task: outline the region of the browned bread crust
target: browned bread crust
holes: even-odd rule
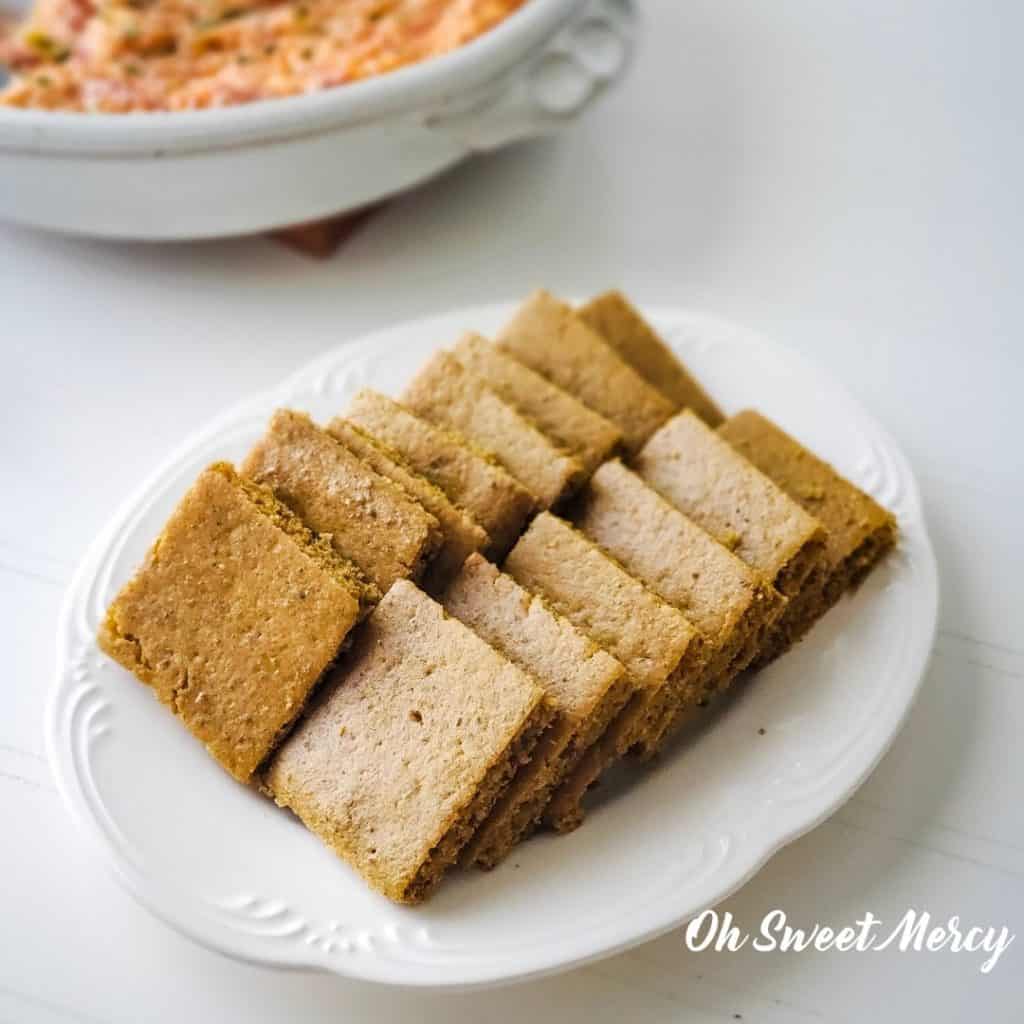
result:
[[[465,511],[456,507],[440,489],[405,463],[398,452],[372,437],[352,423],[338,416],[329,423],[326,430],[377,473],[396,483],[436,518],[444,539],[423,576],[422,586],[429,593],[436,593],[460,568],[470,553],[487,549],[490,542],[486,531]]]
[[[490,554],[498,557],[510,548],[536,507],[536,499],[504,469],[460,435],[431,424],[392,399],[371,390],[365,390],[356,395],[346,417],[373,437],[394,448],[409,465],[441,489],[453,503],[467,511],[484,529],[491,539]]]
[[[272,488],[276,496],[318,533],[329,536],[337,551],[356,564],[383,594],[397,578],[418,578],[442,540],[438,521],[389,478],[383,477],[305,415],[289,410],[276,411],[263,438],[253,448],[240,468],[243,475]]]
[[[674,405],[624,360],[566,304],[544,291],[537,291],[527,300],[498,336],[497,342],[500,348],[568,392],[611,421],[622,431],[626,451],[638,450],[650,435],[675,412]]]
[[[578,487],[584,476],[583,466],[575,457],[560,448],[487,385],[483,379],[466,368],[450,353],[440,352],[435,354],[419,372],[404,392],[402,398],[405,405],[429,422],[455,430],[495,457],[513,477],[535,496],[540,507],[550,508]]]
[[[779,640],[782,650],[804,635],[818,618],[834,605],[845,591],[860,582],[896,542],[899,528],[893,515],[766,417],[753,410],[745,410],[721,424],[718,432],[722,437],[809,513],[819,520],[826,530],[825,560],[813,587],[806,587],[793,603],[793,611],[786,616],[787,635]],[[765,652],[768,659],[779,651]]]
[[[723,413],[674,353],[620,291],[609,291],[596,297],[579,309],[579,316],[608,343],[628,363],[670,400],[677,409],[689,408],[709,425],[715,427],[724,420]]]
[[[101,648],[145,682],[235,779],[248,781],[298,714],[365,607],[378,595],[351,564],[337,554],[329,542],[313,534],[266,488],[240,478],[229,464],[218,462],[205,470],[178,504],[141,567],[113,601],[98,633]]]
[[[723,691],[746,665],[741,655],[750,648],[750,640],[777,618],[786,602],[774,588],[680,511],[673,507],[617,459],[601,467],[568,511],[579,529],[657,595],[684,613],[703,635],[707,646],[707,663],[694,693],[671,710],[645,753],[655,753],[684,719],[686,709],[702,703],[713,694]]]
[[[466,849],[463,859],[483,867],[494,867],[539,821],[553,789],[566,777],[589,746],[596,741],[633,690],[620,663],[568,621],[480,556],[471,556],[442,597],[443,607],[530,675],[542,686],[555,711],[555,720],[538,745],[531,763],[521,770]]]
[[[537,517],[507,557],[504,568],[524,588],[542,596],[559,612],[622,663],[637,691],[610,726],[600,756],[585,756],[567,784],[579,798],[614,758],[655,735],[670,707],[686,698],[703,665],[703,640],[683,614],[655,595],[565,521],[545,512]],[[556,799],[553,813],[579,815],[578,802]],[[585,766],[591,766],[593,774],[584,784],[577,775]]]
[[[793,636],[792,625],[800,610],[795,599],[820,587],[826,564],[826,534],[823,525],[692,412],[683,411],[658,430],[634,460],[633,467],[646,482],[767,579],[789,602],[765,642],[765,650],[776,654],[785,649]]]
[[[612,422],[530,368],[504,352],[478,335],[468,333],[454,346],[453,355],[468,369],[485,379],[491,388],[516,407],[544,433],[579,459],[588,475],[617,450],[622,442],[622,432]]]

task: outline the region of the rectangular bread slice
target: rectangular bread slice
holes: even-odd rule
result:
[[[473,552],[485,550],[490,542],[487,533],[468,513],[452,504],[442,490],[404,463],[398,452],[375,439],[352,423],[337,416],[327,427],[328,432],[380,475],[392,480],[423,506],[439,523],[443,540],[422,578],[422,587],[429,593],[437,593],[459,570],[467,557]]]
[[[228,463],[217,463],[204,470],[174,510],[143,564],[110,605],[99,632],[99,646],[148,685],[230,774],[247,783],[297,716],[374,592],[326,540],[313,534],[266,488],[239,477]]]
[[[430,422],[456,431],[496,458],[510,474],[537,498],[540,508],[550,508],[578,487],[584,476],[582,464],[572,455],[554,445],[551,440],[487,385],[482,378],[468,370],[449,352],[437,352],[423,367],[403,393],[402,400],[407,407]]]
[[[495,867],[538,823],[555,787],[560,784],[590,746],[600,737],[634,690],[622,665],[577,628],[479,555],[472,555],[441,598],[444,608],[516,665],[526,671],[541,685],[555,710],[555,719],[536,747],[532,759],[518,773],[465,850],[464,860],[485,868]]]
[[[270,763],[263,783],[279,804],[292,809],[309,829],[357,870],[370,885],[395,901],[414,904],[426,898],[497,800],[516,770],[525,762],[552,714],[538,685],[407,580],[396,583],[359,632],[353,647],[331,674],[320,697]]]
[[[442,540],[439,522],[391,480],[380,475],[305,415],[289,410],[276,411],[264,436],[253,448],[240,468],[243,475],[272,488],[276,496],[318,533],[329,536],[338,552],[355,563],[383,594],[397,578],[417,579]]]
[[[467,334],[454,346],[453,353],[461,364],[484,379],[493,390],[518,409],[551,439],[578,458],[588,476],[620,446],[623,432],[610,421],[558,386],[476,334]]]
[[[765,417],[753,410],[746,410],[732,417],[719,427],[718,434],[826,527],[825,570],[818,590],[808,590],[798,598],[799,606],[788,619],[791,633],[786,639],[787,644],[797,640],[836,602],[845,590],[861,581],[896,542],[898,530],[895,518],[873,499]]]
[[[472,446],[459,434],[434,426],[390,398],[370,390],[363,390],[355,396],[347,414],[349,419],[369,434],[395,449],[410,466],[440,488],[453,503],[467,511],[484,529],[492,540],[488,554],[498,557],[509,549],[536,508],[536,499],[505,470]]]
[[[617,459],[603,465],[569,508],[569,515],[580,530],[648,588],[683,613],[702,632],[709,652],[699,699],[679,705],[665,717],[661,728],[642,752],[649,755],[659,750],[680,724],[689,718],[689,710],[726,689],[754,656],[785,605],[785,599],[758,574],[658,494]]]
[[[665,424],[650,440],[634,461],[634,468],[645,481],[775,586],[789,601],[757,659],[760,663],[785,651],[799,594],[819,587],[826,569],[826,532],[821,524],[692,412],[686,410]]]
[[[609,344],[621,357],[671,401],[677,409],[690,409],[712,427],[718,426],[724,419],[722,412],[678,358],[621,292],[609,291],[596,297],[579,309],[579,316]]]
[[[624,448],[630,452],[638,450],[652,433],[676,411],[672,403],[630,366],[594,331],[577,316],[571,307],[544,291],[538,291],[527,300],[498,336],[497,342],[500,348],[568,392],[611,421],[622,430]]]
[[[603,736],[581,761],[555,794],[546,817],[561,831],[575,826],[581,819],[581,801],[586,791],[611,762],[637,744],[650,741],[669,708],[687,701],[698,686],[705,661],[703,639],[685,616],[642,585],[569,524],[549,513],[540,513],[509,554],[503,567],[521,586],[546,599],[551,606],[621,662],[637,690]]]

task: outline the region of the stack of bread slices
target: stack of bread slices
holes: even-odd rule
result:
[[[530,297],[493,341],[471,334],[431,358],[397,399],[365,390],[333,421],[318,425],[300,411],[280,410],[239,468],[221,462],[206,469],[177,507],[141,568],[112,603],[100,633],[100,645],[153,690],[237,780],[259,784],[388,898],[421,902],[453,863],[492,868],[538,827],[568,832],[583,822],[588,791],[614,762],[656,771],[657,755],[740,677],[780,656],[877,563],[898,537],[893,516],[764,416],[748,409],[727,417],[631,304],[615,291],[576,308],[540,291]]]

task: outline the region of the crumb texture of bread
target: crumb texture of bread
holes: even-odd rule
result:
[[[548,696],[560,710],[581,721],[591,715],[607,690],[625,671],[622,665],[602,647],[536,595],[527,590],[487,560],[477,555],[469,558],[441,599],[445,609],[507,658],[541,682]]]
[[[360,616],[365,617],[381,598],[381,592],[351,560],[341,554],[335,547],[330,537],[316,533],[296,514],[275,496],[271,488],[238,474],[230,464],[218,463],[218,470],[224,473],[239,487],[254,506],[326,570],[343,582],[358,598],[360,605]]]
[[[593,410],[566,391],[476,334],[467,334],[454,346],[453,353],[461,364],[484,379],[499,395],[516,407],[544,433],[562,447],[577,456],[588,476],[617,450],[622,441],[622,431],[609,420]]]
[[[140,569],[112,602],[98,637],[102,648],[149,686],[236,779],[248,781],[301,710],[357,619],[364,591],[349,568],[321,538],[316,538],[266,489],[241,479],[228,464],[218,463],[205,470],[178,504]]]
[[[858,582],[884,553],[895,544],[898,532],[895,517],[872,498],[764,416],[754,410],[744,410],[722,424],[718,432],[722,437],[825,527],[828,577],[826,588],[828,600],[835,600],[852,583]]]
[[[554,785],[545,805],[540,811],[540,821],[560,832],[571,831],[583,822],[585,814],[583,799],[588,789],[595,783],[606,768],[615,761],[628,746],[628,734],[640,716],[645,695],[637,690],[625,673],[609,692],[605,700],[591,718],[585,730],[579,732],[568,748],[560,781]],[[639,710],[635,712],[630,708],[631,703]]]
[[[706,701],[705,675],[711,651],[703,635],[695,630],[692,638],[675,669],[647,712],[642,729],[634,741],[631,752],[646,758],[651,757],[659,751],[666,737],[666,728],[684,714],[699,710]]]
[[[762,577],[641,480],[617,459],[602,466],[573,504],[569,514],[579,529],[651,590],[684,613],[706,638],[708,649],[701,689],[706,696],[723,690],[746,665],[739,654],[748,647],[750,638],[778,618],[785,601]],[[679,713],[670,722],[681,721]]]
[[[356,564],[383,594],[396,579],[417,578],[442,539],[438,521],[394,482],[378,473],[305,415],[289,410],[276,411],[263,438],[253,447],[240,469],[243,475],[272,488],[276,496],[321,535],[329,536],[337,550]]]
[[[493,805],[510,778],[525,760],[551,717],[541,687],[408,581],[397,581],[361,629],[351,650],[340,660],[311,709],[271,761],[264,780],[268,790],[377,889],[398,902],[417,902],[426,896]]]
[[[731,445],[823,525],[826,532],[823,564],[814,569],[782,618],[774,643],[760,654],[758,665],[769,662],[806,634],[813,624],[834,605],[846,590],[861,581],[896,542],[899,530],[893,515],[762,414],[747,409],[723,423],[717,432]]]
[[[621,664],[582,632],[479,555],[471,556],[441,598],[445,609],[540,683],[555,712],[555,721],[541,741],[530,764],[518,774],[468,847],[464,858],[485,867],[494,867],[539,820],[551,792],[622,706],[631,691]]]
[[[806,576],[823,557],[824,531],[820,523],[693,413],[684,410],[655,433],[632,463],[640,477],[669,501],[776,586],[787,597],[797,594]]]
[[[583,753],[561,783],[554,791],[543,815],[545,823],[559,833],[567,833],[580,826],[585,817],[584,799],[587,793],[599,780],[602,774],[637,741],[638,724],[649,717],[651,701],[645,691],[637,691],[632,693],[620,712],[609,721],[606,728]],[[655,732],[639,737],[643,741],[653,741]]]
[[[328,432],[377,473],[399,485],[438,521],[443,537],[442,543],[430,563],[422,580],[422,586],[429,593],[437,593],[458,571],[471,553],[487,549],[490,543],[487,533],[466,511],[455,506],[439,488],[406,464],[398,452],[388,447],[342,417],[336,417],[328,426]]]
[[[682,512],[670,504],[618,459],[603,464],[571,508],[571,518],[581,531],[663,599],[681,611],[710,640],[719,644],[733,629],[764,584],[758,574]]]
[[[684,615],[651,592],[568,523],[548,513],[539,514],[505,560],[505,571],[525,588],[542,596],[560,613],[621,662],[635,685],[644,691],[644,701],[629,703],[622,713],[631,716],[620,734],[622,754],[632,745],[649,737],[677,680],[673,675],[700,642],[699,633]]]
[[[435,353],[403,393],[402,402],[413,411],[432,423],[455,430],[494,456],[508,472],[533,494],[542,508],[550,508],[578,487],[584,476],[583,466],[574,456],[562,450],[491,388],[481,377],[467,369],[449,352]]]
[[[614,423],[622,430],[624,448],[630,452],[638,450],[651,434],[675,412],[673,404],[626,362],[566,304],[544,291],[537,291],[525,302],[497,337],[499,348],[559,386]]]
[[[610,291],[597,296],[578,310],[579,316],[609,344],[621,357],[671,401],[677,409],[689,408],[710,426],[716,427],[725,419],[722,412],[689,371],[624,295],[618,291]]]
[[[436,886],[445,872],[456,860],[518,773],[530,765],[535,751],[550,730],[552,715],[548,704],[542,700],[535,708],[505,752],[488,770],[471,804],[431,853],[420,869],[407,891],[403,902],[418,903],[426,899]]]
[[[501,467],[473,448],[458,434],[431,424],[392,399],[371,390],[363,390],[354,397],[347,414],[348,419],[375,438],[394,448],[411,467],[441,489],[451,501],[468,512],[483,528],[492,540],[488,554],[500,556],[512,545],[536,507],[534,496]]]
[[[497,866],[530,830],[539,810],[543,810],[558,775],[562,756],[572,727],[564,715],[554,712],[551,724],[540,737],[528,761],[521,766],[504,789],[491,811],[464,848],[461,857],[463,863],[488,870]]]
[[[552,606],[624,665],[627,671],[640,685],[659,687],[676,666],[695,630],[683,615],[648,590],[565,521],[547,512],[539,515],[507,557],[504,568],[523,587],[543,596]]]

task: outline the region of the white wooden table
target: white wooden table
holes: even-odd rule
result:
[[[193,427],[334,344],[401,318],[520,295],[538,284],[581,295],[617,283],[645,301],[711,310],[774,335],[840,376],[902,443],[919,475],[942,568],[943,604],[935,661],[909,724],[871,780],[835,818],[783,852],[725,906],[747,928],[778,906],[797,924],[848,924],[867,911],[892,922],[910,907],[1024,933],[1024,550],[1022,473],[1024,158],[1020,117],[1024,4],[941,0],[876,1],[649,0],[645,50],[627,86],[568,136],[477,161],[394,205],[328,264],[311,264],[263,240],[159,248],[91,244],[0,228],[0,480],[0,635],[6,656],[0,710],[0,1022],[310,1020],[642,1022],[668,1020],[1011,1022],[1024,1019],[1024,934],[988,976],[975,955],[942,953],[687,953],[679,933],[569,975],[501,991],[431,996],[243,966],[201,949],[154,920],[121,890],[66,817],[42,755],[41,717],[52,670],[54,625],[63,587],[90,538],[139,478]]]

